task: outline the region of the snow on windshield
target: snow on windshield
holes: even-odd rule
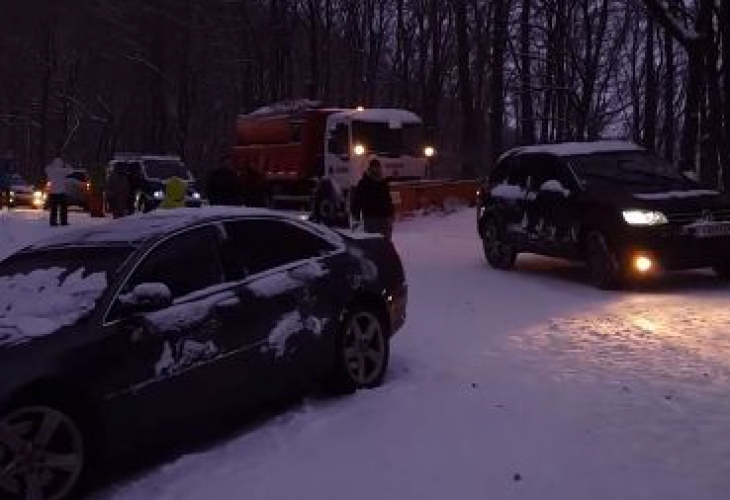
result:
[[[16,344],[50,334],[65,326],[72,325],[92,311],[107,286],[106,275],[102,272],[87,275],[82,267],[69,274],[67,269],[58,267],[33,270],[29,273],[0,277],[0,343]]]

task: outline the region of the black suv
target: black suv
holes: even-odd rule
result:
[[[586,262],[593,282],[600,288],[617,288],[631,278],[652,275],[660,271],[710,267],[722,278],[730,278],[730,197],[717,191],[704,188],[645,150],[628,142],[600,142],[532,146],[513,149],[501,157],[491,175],[481,188],[478,202],[477,223],[487,261],[497,269],[512,269],[520,251]]]
[[[166,155],[145,155],[130,153],[121,153],[116,155],[110,163],[107,174],[108,176],[114,171],[120,171],[128,177],[131,191],[130,211],[147,212],[156,209],[165,197],[165,184],[171,177],[177,177],[187,182],[187,192],[185,202],[186,207],[201,207],[204,203],[191,172],[178,156]]]

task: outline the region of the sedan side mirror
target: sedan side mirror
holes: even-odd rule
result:
[[[121,303],[127,311],[136,313],[153,312],[172,306],[172,293],[168,286],[163,283],[144,283],[138,285],[129,293],[120,295],[119,299]]]

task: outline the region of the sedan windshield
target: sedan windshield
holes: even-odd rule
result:
[[[0,343],[21,343],[37,337],[48,335],[63,327],[74,325],[93,312],[99,299],[106,290],[114,275],[131,252],[131,248],[77,248],[50,249],[19,253],[0,263],[0,289],[4,290],[0,297]]]
[[[572,156],[568,160],[578,178],[585,183],[612,182],[639,184],[677,184],[686,186],[691,183],[674,170],[672,166],[647,152],[639,151],[630,151],[626,152],[602,153]]]
[[[186,166],[179,161],[173,160],[146,160],[144,163],[144,168],[148,178],[165,180],[173,177],[177,177],[186,180],[192,179]]]

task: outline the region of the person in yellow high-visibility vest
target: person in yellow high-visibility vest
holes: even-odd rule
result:
[[[182,208],[186,206],[187,182],[178,177],[172,177],[167,180],[165,187],[165,194],[159,208],[166,209]]]

